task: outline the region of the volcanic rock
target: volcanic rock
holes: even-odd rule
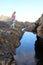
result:
[[[41,38],[38,36],[37,35],[37,39],[35,43],[35,54],[37,59],[39,59],[43,60],[43,38]]]

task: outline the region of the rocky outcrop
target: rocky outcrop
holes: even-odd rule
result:
[[[37,32],[37,39],[35,43],[35,52],[36,58],[41,59],[39,60],[43,60],[43,13],[42,15],[35,23],[37,26],[37,30],[36,28]]]
[[[40,18],[34,23],[38,26],[42,24],[43,24],[43,13]]]
[[[0,65],[16,65],[16,64],[15,60],[12,60],[12,58],[1,57],[0,61]]]
[[[38,25],[37,31],[37,35],[42,38],[43,38],[43,25],[42,23],[39,27]]]
[[[7,51],[5,50],[7,46],[8,48],[9,46],[8,51],[10,50],[11,53],[14,54],[15,54],[14,49],[18,47],[19,46],[20,34],[18,31],[14,30],[4,31],[6,30],[2,31],[4,30],[1,30],[0,35],[0,46],[1,46],[5,48],[5,49],[2,50]],[[11,51],[12,49],[12,53]],[[13,41],[12,42],[12,40],[13,40]],[[16,40],[17,40],[17,41],[16,42]],[[4,46],[2,46],[2,45],[3,45]],[[5,53],[6,53],[6,52],[5,51]]]
[[[37,33],[37,35],[42,38],[43,38],[43,13],[42,16],[35,22],[37,29],[36,27]]]
[[[15,62],[15,61],[13,57],[15,54],[16,56],[16,48],[20,46],[20,41],[19,41],[21,38],[23,34],[23,32],[17,28],[12,29],[8,28],[10,27],[6,28],[7,26],[5,28],[5,25],[3,29],[3,27],[4,23],[2,26],[2,28],[0,28],[0,64],[5,65],[16,65]]]
[[[25,31],[31,32],[35,33],[35,29],[36,25],[33,23],[28,23],[28,26],[25,26],[24,32]],[[26,25],[26,24],[25,23],[25,25]]]
[[[35,43],[35,54],[36,58],[43,60],[43,38],[41,38],[38,36],[37,35],[37,39]]]

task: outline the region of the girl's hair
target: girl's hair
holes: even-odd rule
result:
[[[12,13],[15,14],[17,12],[15,11]]]

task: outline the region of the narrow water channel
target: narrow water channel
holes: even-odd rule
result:
[[[34,46],[36,39],[37,41],[36,35],[30,32],[25,32],[24,35],[23,35],[21,40],[20,41],[21,43],[20,48],[19,46],[16,50],[16,57],[15,57],[17,65],[36,65],[35,54]]]

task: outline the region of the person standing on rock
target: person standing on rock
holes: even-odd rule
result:
[[[15,29],[14,28],[16,23],[15,17],[16,19],[16,11],[14,11],[11,17],[11,19],[13,23],[11,24],[11,28]]]

